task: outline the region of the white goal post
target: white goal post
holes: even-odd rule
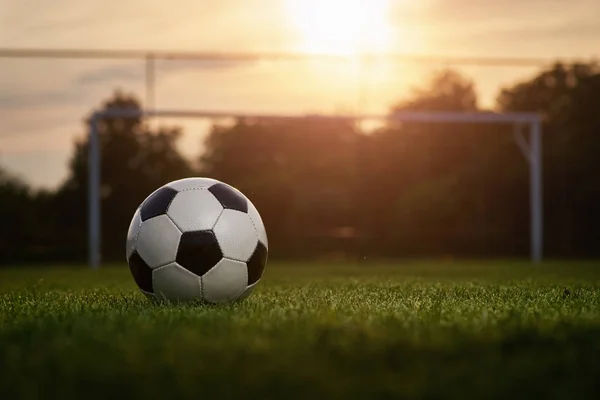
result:
[[[535,113],[454,112],[441,112],[403,111],[385,115],[270,115],[227,112],[171,110],[143,110],[109,109],[94,113],[89,120],[88,217],[88,249],[89,263],[92,268],[99,268],[101,261],[101,222],[100,189],[101,183],[100,162],[99,122],[104,118],[116,117],[125,118],[152,117],[219,119],[228,118],[245,118],[257,120],[274,120],[313,119],[343,121],[384,120],[399,122],[454,123],[480,123],[507,124],[514,126],[514,138],[529,166],[530,194],[530,260],[535,263],[542,262],[543,250],[542,152],[542,133],[540,116]],[[529,128],[529,142],[523,135],[523,127]]]

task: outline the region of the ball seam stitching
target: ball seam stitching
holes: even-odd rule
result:
[[[205,187],[195,187],[191,188],[187,188],[179,191],[179,193],[188,191],[201,190],[209,190]]]
[[[205,302],[206,300],[204,296],[204,288],[202,276],[199,276],[198,278],[200,286],[201,299],[202,298]]]
[[[259,231],[250,213],[250,207],[247,214],[254,228],[259,242],[262,243],[260,236],[261,236]],[[253,207],[256,212],[260,218],[260,214],[258,212],[258,211],[254,205],[253,206]],[[266,236],[266,230],[264,226],[264,221],[263,223],[263,228],[265,231],[265,238]],[[268,249],[268,245],[265,243],[262,244],[265,245]],[[268,242],[268,237],[267,240]]]

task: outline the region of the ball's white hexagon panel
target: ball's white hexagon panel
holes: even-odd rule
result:
[[[181,232],[170,219],[167,215],[160,215],[160,216],[152,218],[142,223],[136,246],[137,252],[147,265],[153,269],[171,263],[175,261],[179,242],[181,236]]]
[[[174,302],[183,302],[202,299],[201,286],[200,277],[180,266],[176,262],[159,268],[152,271],[153,288],[157,298]]]
[[[197,190],[191,190],[180,192],[175,196],[168,209],[167,214],[182,232],[204,230],[210,230],[214,226],[222,212],[223,208],[219,201],[208,190],[201,189]]]
[[[235,300],[240,301],[241,301],[247,298],[252,292],[260,280],[253,284],[246,287],[244,290]]]
[[[211,178],[194,177],[192,178],[185,178],[168,183],[167,186],[168,186],[178,191],[182,191],[191,189],[206,188],[220,182]]]
[[[230,301],[238,297],[243,292],[247,285],[247,281],[248,277],[246,264],[242,262],[226,259],[222,259],[219,263],[201,277],[203,298],[207,301],[213,303],[218,303]]]
[[[256,229],[260,242],[264,244],[268,250],[268,240],[265,226],[261,217],[258,211],[251,201],[248,199],[248,214],[254,225]]]
[[[223,254],[224,257],[245,262],[250,258],[258,242],[258,235],[253,223],[248,214],[235,210],[225,209],[219,218],[213,230]]]
[[[142,223],[141,218],[140,209],[138,208],[135,212],[130,223],[128,230],[126,244],[126,258],[128,261],[136,247],[136,243],[141,226]]]

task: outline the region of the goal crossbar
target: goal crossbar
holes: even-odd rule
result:
[[[530,195],[530,257],[532,262],[537,263],[542,262],[543,252],[542,162],[542,140],[541,117],[536,113],[515,112],[511,113],[475,112],[399,111],[389,114],[363,115],[283,114],[260,114],[202,110],[147,110],[114,108],[95,112],[89,120],[88,217],[88,249],[89,263],[92,268],[100,267],[101,260],[101,217],[100,194],[101,179],[100,170],[100,157],[99,122],[105,118],[132,118],[149,117],[221,119],[284,120],[322,120],[350,122],[364,120],[377,120],[399,122],[457,123],[481,123],[510,124],[514,126],[514,139],[529,165]],[[522,127],[529,127],[529,140],[524,139]]]

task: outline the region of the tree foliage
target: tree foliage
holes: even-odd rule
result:
[[[215,126],[205,141],[205,150],[200,159],[200,174],[222,180],[239,188],[256,204],[266,222],[275,254],[302,254],[310,251],[308,243],[315,243],[337,235],[334,231],[348,226],[352,223],[354,209],[352,204],[356,170],[355,162],[357,133],[354,127],[344,123],[302,120],[272,122],[239,120],[231,127]]]
[[[52,259],[50,252],[52,245],[47,241],[53,233],[53,216],[49,206],[53,195],[45,191],[38,191],[31,189],[27,183],[19,177],[0,167],[0,223],[2,227],[0,231],[0,263],[26,262]]]
[[[506,127],[484,124],[462,123],[410,122],[398,124],[393,123],[375,133],[369,140],[369,148],[365,153],[366,176],[365,181],[371,188],[367,193],[381,193],[374,197],[370,213],[376,218],[366,218],[376,254],[383,252],[392,256],[461,254],[465,255],[510,254],[521,252],[526,243],[515,241],[516,222],[523,212],[513,205],[526,203],[517,198],[521,192],[519,179],[502,175],[496,166],[503,163],[520,165],[518,155],[508,142]],[[427,86],[414,90],[410,98],[394,106],[393,110],[472,112],[479,111],[475,83],[455,71],[445,70],[434,75]],[[495,209],[503,207],[507,210],[500,218]]]
[[[163,127],[153,130],[142,118],[121,118],[112,117],[102,119],[99,123],[101,166],[101,204],[103,216],[103,228],[102,232],[103,254],[109,259],[123,259],[123,246],[128,226],[134,211],[144,198],[157,188],[170,181],[193,175],[189,162],[180,154],[175,144],[181,133],[179,128]],[[70,173],[68,178],[56,194],[56,208],[64,227],[64,234],[68,236],[78,255],[87,247],[86,236],[81,233],[86,232],[87,224],[88,163],[89,142],[87,136],[75,144],[75,151],[70,163]],[[117,92],[113,97],[104,103],[103,108],[108,109],[114,108],[140,110],[140,105],[136,99]]]
[[[481,124],[391,123],[367,135],[352,124],[313,119],[274,121],[240,119],[232,125],[215,125],[205,139],[203,152],[193,165],[176,149],[181,130],[175,126],[154,128],[141,118],[105,118],[100,124],[103,227],[103,254],[106,259],[122,260],[127,227],[135,209],[148,194],[167,182],[192,175],[213,177],[234,185],[247,194],[261,212],[269,234],[272,256],[318,256],[338,252],[360,257],[428,255],[487,256],[527,256],[529,241],[528,165],[512,139],[512,127]],[[501,90],[496,101],[498,111],[531,111],[541,113],[544,123],[543,155],[546,253],[551,256],[587,257],[600,255],[600,248],[596,244],[600,222],[600,189],[595,172],[599,169],[600,133],[600,68],[595,64],[554,65],[528,79]],[[0,169],[0,218],[4,228],[0,237],[0,254],[5,262],[20,260],[82,260],[87,249],[88,136],[76,142],[69,166],[69,176],[55,193],[33,191],[25,183]],[[454,71],[446,70],[434,75],[429,83],[389,110],[454,111],[479,111],[475,83]],[[136,98],[117,93],[103,104],[102,108],[141,109]]]
[[[546,248],[551,253],[568,256],[599,256],[600,252],[597,242],[600,213],[598,206],[600,198],[600,186],[596,172],[600,169],[600,115],[597,108],[600,103],[600,68],[596,63],[564,65],[559,63],[543,71],[532,79],[502,90],[498,98],[498,107],[504,111],[532,111],[540,113],[544,119],[543,151]]]

